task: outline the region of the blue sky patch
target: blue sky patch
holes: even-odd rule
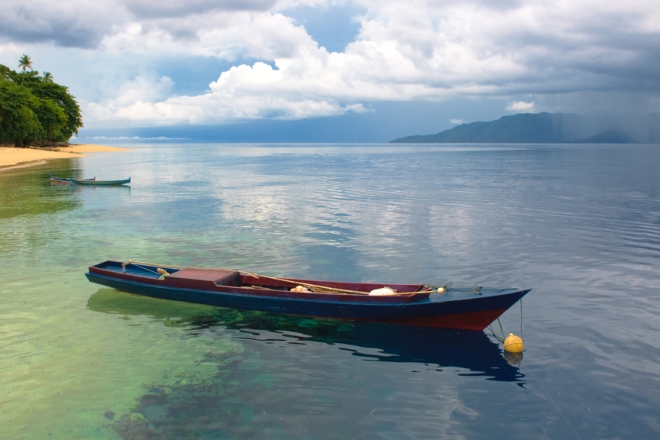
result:
[[[316,7],[302,6],[282,11],[283,14],[295,19],[296,23],[305,27],[307,32],[319,45],[324,47],[330,52],[344,52],[345,46],[354,41],[360,30],[360,23],[354,20],[353,17],[366,13],[366,9],[351,3],[332,7]]]

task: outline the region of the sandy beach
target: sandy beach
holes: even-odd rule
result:
[[[81,157],[86,153],[93,153],[123,151],[129,151],[125,148],[88,144],[72,144],[72,145],[51,150],[44,149],[28,148],[0,147],[0,172],[4,170],[19,168],[42,164],[51,159],[57,159]]]

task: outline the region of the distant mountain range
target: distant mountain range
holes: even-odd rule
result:
[[[554,113],[528,113],[506,116],[494,121],[463,124],[436,134],[408,136],[390,141],[392,143],[660,143],[660,115],[656,113],[639,116],[582,116],[574,114]]]

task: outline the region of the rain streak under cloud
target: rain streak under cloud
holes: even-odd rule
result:
[[[449,102],[456,99],[498,100],[502,114],[535,111],[609,112],[622,111],[660,111],[660,4],[655,1],[635,0],[628,2],[583,0],[551,2],[533,0],[499,1],[416,1],[250,0],[246,1],[176,0],[161,3],[155,0],[43,1],[25,2],[6,0],[0,6],[0,62],[14,68],[19,55],[29,52],[37,70],[49,70],[72,90],[83,106],[86,126],[218,124],[261,119],[291,120],[372,112],[382,102]],[[471,119],[469,114],[451,114],[452,123]]]

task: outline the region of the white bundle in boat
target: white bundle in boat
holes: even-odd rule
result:
[[[377,296],[392,295],[397,293],[396,290],[392,289],[389,287],[382,287],[384,288],[375,289],[369,292],[369,295]]]

